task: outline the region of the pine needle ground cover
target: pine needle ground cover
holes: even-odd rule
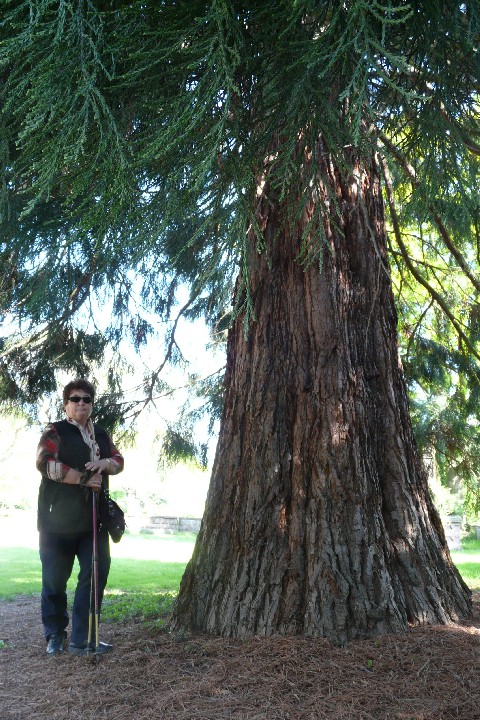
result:
[[[350,643],[340,648],[321,638],[256,638],[232,640],[204,635],[187,636],[169,633],[169,617],[176,592],[167,589],[167,575],[152,593],[147,587],[158,575],[147,563],[155,563],[154,557],[168,559],[158,548],[168,546],[169,559],[183,568],[193,538],[182,539],[126,536],[116,548],[100,631],[100,639],[115,643],[115,653],[98,661],[67,656],[46,658],[39,612],[39,585],[29,594],[0,600],[0,717],[4,720],[92,720],[103,718],[115,720],[174,720],[405,720],[478,720],[480,716],[480,684],[477,677],[480,664],[480,599],[479,550],[477,541],[464,541],[464,553],[454,555],[462,563],[462,574],[474,592],[474,616],[466,622],[452,627],[421,627],[403,634]],[[18,577],[34,572],[39,553],[32,548],[17,548]],[[3,546],[1,566],[5,566],[15,548]],[[142,551],[136,560],[126,557],[138,548]],[[138,571],[132,584],[132,562]],[[12,531],[7,538],[16,541]],[[125,562],[128,572],[120,570]]]
[[[19,598],[15,601],[0,601],[0,622],[2,645],[0,652],[0,716],[5,720],[93,720],[101,718],[116,720],[228,720],[433,720],[478,720],[480,716],[480,684],[477,679],[480,656],[480,594],[476,593],[473,617],[465,624],[416,628],[404,634],[354,642],[339,648],[326,640],[301,637],[225,639],[203,635],[179,636],[144,622],[102,624],[100,638],[115,643],[115,652],[96,661],[67,655],[47,659],[40,625],[38,597]]]

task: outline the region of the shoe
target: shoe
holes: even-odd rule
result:
[[[64,650],[65,632],[61,632],[59,633],[54,633],[48,637],[47,647],[46,651],[48,655],[53,655],[62,653]]]
[[[87,645],[85,646],[78,646],[71,644],[69,645],[68,652],[71,654],[79,656],[92,655],[96,655],[109,653],[113,651],[113,645],[104,642],[100,642],[97,647]]]

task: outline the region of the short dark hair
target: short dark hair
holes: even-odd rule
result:
[[[64,387],[63,392],[63,405],[65,406],[68,402],[70,396],[73,390],[82,390],[89,394],[92,399],[92,403],[95,398],[95,389],[92,383],[86,380],[82,379],[78,379],[71,381]]]

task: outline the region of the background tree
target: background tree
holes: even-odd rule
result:
[[[55,367],[83,370],[101,355],[102,343],[116,343],[126,331],[139,346],[152,330],[146,310],[171,323],[161,362],[146,384],[147,400],[155,390],[165,362],[175,358],[175,317],[205,315],[213,327],[230,316],[225,394],[219,442],[201,534],[181,587],[175,625],[232,635],[280,632],[323,634],[339,640],[403,629],[410,623],[447,622],[469,611],[469,593],[451,562],[439,519],[432,505],[411,430],[403,371],[399,368],[395,313],[387,255],[384,197],[390,214],[393,248],[402,258],[401,267],[422,285],[456,331],[464,349],[477,358],[474,316],[458,318],[406,243],[404,230],[414,218],[462,274],[468,299],[479,291],[475,255],[478,165],[478,2],[309,2],[85,2],[7,1],[1,34],[4,267],[2,305],[22,330],[3,345],[2,397],[24,403],[55,387]],[[111,307],[112,324],[100,334],[90,302],[94,297]],[[190,300],[174,313],[175,290],[180,282],[190,285]],[[233,313],[229,306],[235,276]]]
[[[403,267],[395,268],[396,263],[404,264],[397,254],[393,270],[394,283],[398,281],[397,307],[401,317],[399,327],[400,351],[408,385],[412,421],[419,450],[432,464],[432,470],[444,487],[451,490],[450,511],[462,508],[470,518],[474,519],[479,510],[478,441],[479,413],[478,394],[478,366],[476,358],[465,345],[424,286],[408,278]],[[415,251],[409,258],[443,297],[448,298],[449,310],[455,318],[463,318],[463,327],[471,345],[477,346],[476,307],[475,293],[469,295],[465,290],[462,277],[451,263],[446,263],[435,244],[427,241],[428,252],[415,258]]]

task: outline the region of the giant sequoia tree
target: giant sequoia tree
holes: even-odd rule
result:
[[[174,618],[174,626],[230,635],[285,633],[319,634],[341,640],[404,629],[410,623],[449,622],[470,612],[470,594],[451,562],[439,518],[432,504],[412,433],[397,343],[397,320],[390,280],[385,207],[392,223],[390,247],[453,325],[463,345],[476,356],[477,324],[456,317],[435,284],[435,268],[420,261],[425,235],[412,244],[411,227],[428,230],[428,244],[461,271],[473,294],[480,289],[475,246],[478,227],[478,53],[480,2],[407,2],[396,0],[214,2],[7,0],[1,30],[2,247],[1,307],[17,321],[20,331],[2,341],[1,398],[24,403],[55,387],[55,368],[83,371],[128,329],[137,345],[148,335],[149,325],[142,308],[171,319],[176,285],[188,283],[191,297],[179,312],[191,317],[203,313],[213,326],[229,324],[223,415],[206,510],[194,554],[184,576]],[[111,302],[112,324],[102,332],[81,325],[93,296]],[[150,395],[158,385],[163,358],[147,389]],[[173,355],[175,337],[170,333],[164,360]]]

